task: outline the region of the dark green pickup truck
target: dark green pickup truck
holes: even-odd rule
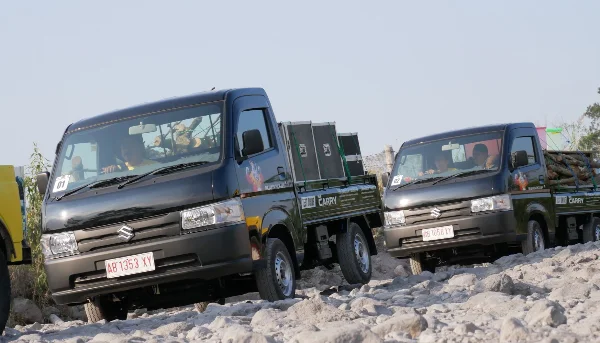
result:
[[[600,165],[589,152],[571,151],[546,151],[533,123],[508,123],[451,131],[414,139],[404,143],[397,154],[391,175],[385,175],[388,179],[384,195],[385,221],[384,233],[388,252],[395,257],[409,257],[413,272],[417,273],[477,255],[496,256],[503,255],[512,245],[526,253],[543,249],[556,244],[565,244],[600,240],[600,180],[597,172]]]
[[[58,146],[52,173],[38,174],[38,188],[44,195],[42,223],[42,244],[50,291],[57,304],[85,304],[89,320],[124,318],[129,309],[170,307],[197,302],[201,309],[209,302],[257,290],[264,299],[275,300],[293,297],[301,270],[338,262],[348,283],[367,283],[372,275],[371,256],[377,253],[371,229],[382,225],[382,206],[375,175],[351,175],[333,123],[277,123],[266,92],[259,88],[244,88],[203,93],[146,104],[82,120],[69,126]]]

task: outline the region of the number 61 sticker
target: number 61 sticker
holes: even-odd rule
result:
[[[63,176],[57,177],[53,188],[53,192],[58,192],[66,190],[69,182],[70,176],[71,175],[65,175]]]

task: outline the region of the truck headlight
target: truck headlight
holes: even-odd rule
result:
[[[182,227],[185,230],[209,226],[241,222],[245,220],[244,214],[241,201],[239,198],[234,198],[226,201],[181,211]]]
[[[79,254],[78,249],[77,243],[73,232],[62,232],[64,233],[50,234],[43,234],[41,238],[42,252],[46,259],[50,259],[74,255]]]
[[[512,210],[512,203],[510,195],[505,194],[501,195],[483,198],[471,200],[471,212],[475,213],[487,211]]]
[[[388,226],[403,224],[405,223],[405,219],[404,212],[402,211],[389,211],[391,212],[386,212],[384,213],[385,221],[385,225]]]

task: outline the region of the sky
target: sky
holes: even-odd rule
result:
[[[309,1],[297,2],[269,1],[110,1],[94,2],[72,1],[4,1],[0,3],[0,115],[2,119],[0,164],[27,165],[35,141],[46,158],[53,161],[55,148],[68,124],[120,108],[216,88],[263,87],[268,94],[278,121],[335,121],[339,132],[358,132],[364,156],[382,151],[387,143],[397,149],[405,140],[452,129],[503,122],[527,121],[549,126],[561,121],[574,121],[591,104],[600,100],[597,90],[600,86],[599,1],[442,1],[420,2],[396,1]]]

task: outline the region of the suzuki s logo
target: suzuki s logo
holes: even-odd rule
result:
[[[437,208],[433,208],[430,213],[432,217],[436,219],[440,217],[441,215],[441,211]]]
[[[125,242],[128,242],[134,237],[133,228],[130,227],[126,225],[124,225],[117,231],[119,239]]]

